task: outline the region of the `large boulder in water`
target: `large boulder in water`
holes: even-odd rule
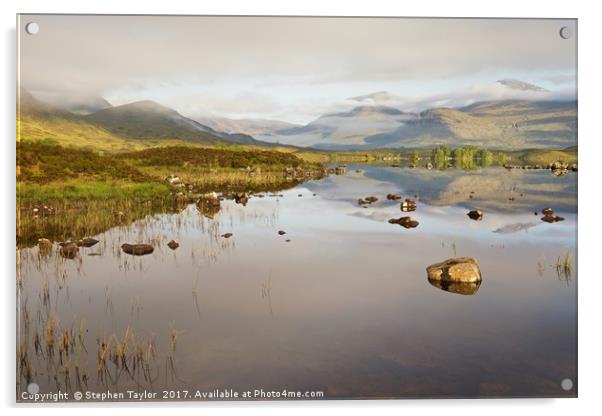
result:
[[[481,274],[478,263],[475,258],[467,257],[460,257],[448,259],[442,262],[433,264],[427,267],[426,269],[429,281],[448,283],[452,282],[469,283],[474,283],[481,282]]]

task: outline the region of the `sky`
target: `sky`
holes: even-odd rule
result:
[[[407,111],[417,111],[436,106],[453,106],[497,98],[574,98],[576,93],[576,20],[496,19],[354,18],[154,16],[21,15],[19,23],[19,83],[39,98],[56,101],[63,97],[100,95],[115,105],[149,99],[170,107],[189,117],[202,116],[275,119],[297,123],[306,123],[324,113],[348,109],[359,103],[349,98],[386,90],[390,96],[386,103]],[[507,78],[523,80],[548,89],[550,93],[538,94],[513,91],[495,82]],[[33,36],[25,32],[26,23],[37,22],[41,30]],[[574,35],[564,40],[558,33],[566,25]],[[382,104],[364,100],[362,104]]]

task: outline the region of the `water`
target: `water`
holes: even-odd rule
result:
[[[576,245],[577,214],[576,173],[556,178],[547,171],[530,171],[489,168],[468,172],[451,169],[445,171],[351,165],[348,174],[307,182],[293,189],[250,199],[246,207],[225,199],[214,219],[204,218],[193,204],[177,214],[160,214],[94,236],[102,242],[91,248],[81,248],[78,260],[64,260],[55,252],[47,258],[38,258],[38,248],[21,250],[20,340],[27,345],[30,380],[39,384],[42,392],[61,390],[111,391],[180,389],[209,391],[217,389],[280,391],[323,391],[326,398],[489,397],[508,396],[576,396],[576,389],[563,391],[560,381],[569,377],[577,386]],[[430,285],[426,277],[426,266],[456,256],[470,256],[478,259],[484,282],[473,295],[454,294]],[[141,346],[143,337],[157,354],[148,354],[147,376],[107,361],[102,378],[97,373],[98,339],[112,339],[110,351],[129,328]],[[74,339],[82,326],[83,347],[72,347],[66,364],[61,364],[58,352],[49,358],[44,334],[49,317],[56,316],[55,338],[65,328],[74,328]],[[120,252],[122,242],[151,242],[156,245],[153,255],[134,257]],[[417,199],[417,211],[401,213],[398,201],[386,201],[387,192]],[[549,206],[566,220],[551,225],[540,220],[542,208]],[[417,228],[405,229],[386,220],[408,215],[420,222]],[[476,207],[484,210],[483,221],[472,221],[465,214]],[[571,270],[555,267],[558,260],[568,254],[572,260]],[[372,195],[380,199],[364,209],[356,200]],[[77,385],[75,362],[87,377],[87,384]],[[34,333],[40,333],[42,352],[35,354]],[[175,238],[181,246],[173,252],[165,243]],[[20,390],[28,384],[22,376]],[[232,238],[219,237],[230,231]]]

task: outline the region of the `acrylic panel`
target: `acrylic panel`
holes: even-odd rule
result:
[[[241,16],[25,15],[18,15],[17,156],[16,401],[308,400],[355,399],[577,397],[577,20],[563,19],[262,17]]]

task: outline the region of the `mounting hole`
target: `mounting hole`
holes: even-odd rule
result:
[[[572,37],[572,30],[571,28],[567,26],[563,26],[559,31],[559,34],[562,39],[568,39]]]
[[[573,382],[570,378],[566,378],[561,381],[561,386],[563,390],[568,391],[569,391],[573,389]]]
[[[29,22],[31,23],[27,23],[25,27],[26,32],[31,35],[34,35],[38,33],[40,29],[39,25],[35,22]]]
[[[39,385],[36,383],[30,383],[27,387],[27,392],[30,394],[37,394],[39,391]]]

